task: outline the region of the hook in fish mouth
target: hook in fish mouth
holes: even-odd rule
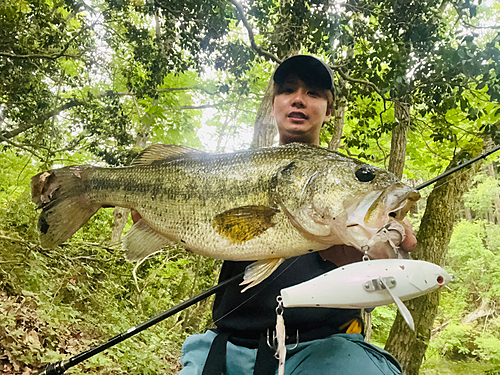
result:
[[[406,228],[403,223],[394,219],[390,219],[389,222],[374,232],[374,231],[360,224],[353,223],[348,226],[351,230],[353,245],[356,249],[372,259],[377,259],[398,258],[407,259],[411,258],[409,252],[399,246],[406,239]],[[365,239],[367,234],[371,233],[370,239]]]

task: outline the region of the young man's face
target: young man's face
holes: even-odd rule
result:
[[[306,86],[304,82],[295,77],[290,77],[280,88],[274,99],[271,114],[275,119],[277,123],[280,137],[280,144],[287,144],[293,142],[298,142],[319,145],[319,135],[322,124],[330,120],[330,113],[327,100],[323,90]]]

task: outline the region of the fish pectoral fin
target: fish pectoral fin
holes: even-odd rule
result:
[[[279,209],[261,205],[250,205],[248,206],[238,207],[223,212],[214,217],[212,224],[215,230],[224,237],[234,243],[242,243],[260,235],[275,225],[272,221],[272,219]]]
[[[150,165],[158,163],[168,162],[179,159],[183,157],[189,157],[189,156],[206,154],[205,152],[184,146],[175,145],[157,144],[153,144],[142,151],[136,159],[132,163],[133,166],[139,166]]]
[[[126,259],[130,261],[137,261],[174,242],[161,234],[149,226],[149,224],[142,218],[135,223],[132,227],[125,235],[122,242],[122,248],[125,252]]]
[[[382,276],[381,278],[380,276],[379,281],[385,288],[385,289],[390,295],[393,300],[396,304],[401,314],[412,331],[415,331],[415,326],[414,321],[410,312],[408,309],[401,300],[401,299],[394,294],[393,294],[388,285],[384,282]]]
[[[286,258],[273,258],[271,259],[266,259],[257,261],[247,266],[244,273],[243,282],[239,285],[248,285],[241,291],[242,293],[252,287],[260,283],[274,272],[283,262]]]

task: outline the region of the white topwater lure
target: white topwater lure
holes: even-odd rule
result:
[[[277,349],[276,356],[279,360],[279,375],[284,374],[284,364],[286,355],[285,336],[286,338],[283,314],[283,308],[298,307],[364,308],[370,308],[395,303],[405,320],[412,330],[416,329],[410,312],[402,302],[431,292],[450,283],[454,278],[438,265],[429,262],[405,259],[385,259],[383,260],[372,260],[353,263],[333,270],[308,281],[281,290],[281,294],[278,298],[276,333]]]

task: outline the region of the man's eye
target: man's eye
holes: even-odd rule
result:
[[[319,97],[319,95],[320,97],[319,92],[313,91],[309,91],[308,93],[309,95],[315,97]]]

